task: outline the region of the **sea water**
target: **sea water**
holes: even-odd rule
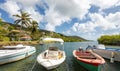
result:
[[[35,46],[37,51],[35,52],[37,53],[35,53],[29,57],[19,61],[7,64],[1,65],[0,66],[0,71],[47,71],[49,70],[47,70],[43,67],[37,63],[36,59],[39,54],[46,49],[47,49],[46,47],[47,45],[45,44],[41,45],[37,44],[39,45],[33,45]],[[72,51],[79,48],[80,47],[81,47],[85,50],[88,45],[95,45],[99,43],[96,42],[65,42],[64,45],[64,49],[66,53],[66,59],[64,63],[63,63],[58,67],[54,69],[50,70],[49,71],[89,71],[83,67],[76,62],[73,56]],[[102,70],[100,71],[120,71],[120,62],[118,62],[110,63],[110,60],[105,59],[106,61],[107,62],[103,65],[102,66]],[[110,46],[114,48],[116,46]],[[108,45],[107,47],[109,47]],[[118,48],[120,48],[119,46]]]

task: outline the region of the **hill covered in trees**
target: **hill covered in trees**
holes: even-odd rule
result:
[[[101,36],[98,40],[99,43],[109,45],[116,45],[120,46],[120,34],[116,35],[107,35]]]
[[[50,31],[42,30],[43,29],[39,30],[38,28],[38,31],[34,33],[31,32],[34,31],[29,29],[31,28],[24,28],[26,27],[22,28],[23,29],[21,30],[25,32],[23,33],[19,33],[19,32],[15,31],[17,32],[14,31],[13,33],[18,33],[18,34],[19,35],[26,33],[28,33],[32,38],[32,36],[35,37],[31,39],[34,41],[35,39],[35,41],[40,39],[42,37],[55,37],[53,38],[57,37],[55,38],[61,38],[66,42],[77,42],[86,41],[86,39],[76,36],[67,36],[63,34]],[[14,30],[19,30],[20,28],[19,29],[20,25],[13,24],[5,22],[0,21],[0,41],[12,41],[11,38],[10,34],[11,36],[11,31]],[[14,36],[16,37],[16,40],[13,41],[18,41],[18,38],[19,36]]]

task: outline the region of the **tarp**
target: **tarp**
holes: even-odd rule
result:
[[[64,42],[63,39],[59,38],[43,38],[43,40],[42,38],[43,42],[59,42],[63,43]]]

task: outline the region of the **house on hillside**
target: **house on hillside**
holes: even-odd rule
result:
[[[9,33],[8,37],[9,36],[11,41],[31,41],[32,39],[30,35],[25,31],[19,30],[13,30]]]
[[[31,36],[30,36],[26,34],[27,35],[25,35],[21,37],[20,38],[21,41],[31,41],[32,40]]]

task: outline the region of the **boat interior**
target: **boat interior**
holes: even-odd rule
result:
[[[89,52],[85,51],[86,52],[81,51],[77,50],[79,51],[76,51],[76,56],[81,58],[90,59],[96,59],[96,57]]]
[[[48,59],[59,59],[63,57],[63,52],[56,47],[49,47],[49,50],[46,52],[44,52],[44,57]]]

